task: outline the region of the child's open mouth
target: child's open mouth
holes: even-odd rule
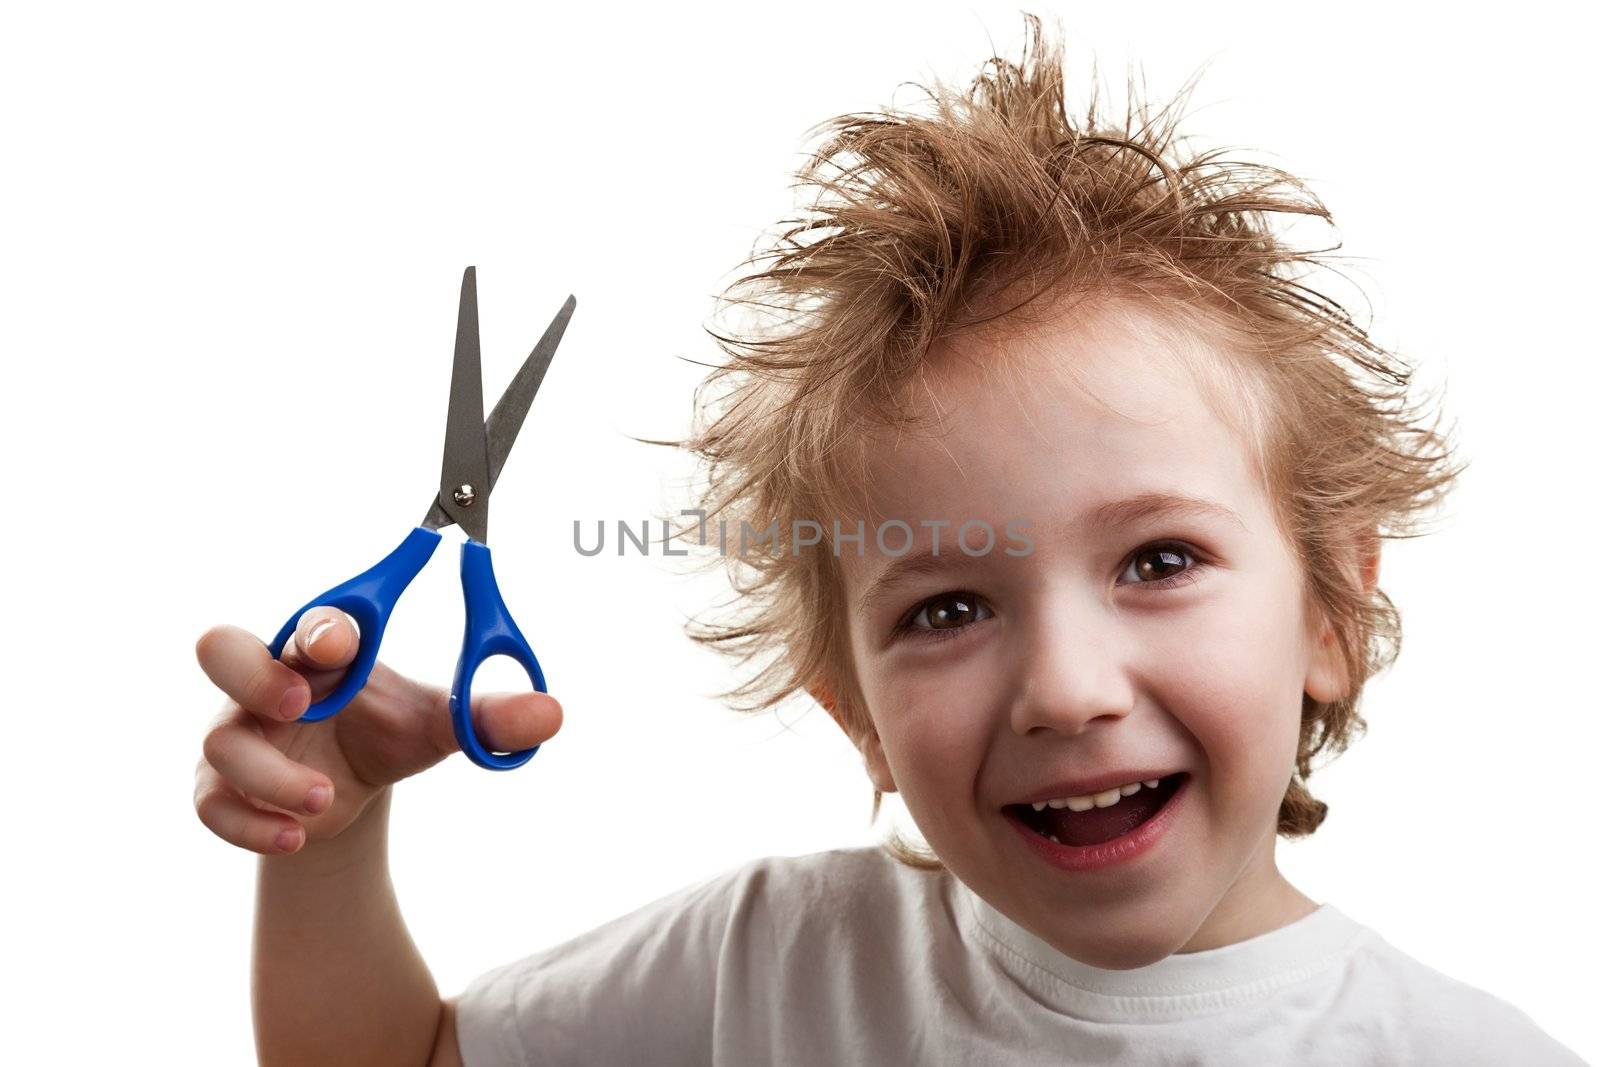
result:
[[[1179,772],[1159,779],[1153,788],[1142,785],[1130,794],[1120,796],[1106,807],[1095,806],[1083,811],[1074,811],[1067,807],[1046,807],[1037,811],[1029,804],[1009,804],[1003,809],[1035,833],[1057,843],[1080,847],[1098,845],[1126,835],[1156,815],[1172,797],[1187,776],[1187,772]]]

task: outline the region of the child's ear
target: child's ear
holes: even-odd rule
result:
[[[896,787],[875,728],[869,722],[866,726],[864,736],[857,736],[829,689],[819,684],[806,687],[809,694],[821,705],[852,741],[861,753],[869,778],[877,790],[885,793],[897,791]]]
[[[1319,702],[1328,703],[1348,695],[1349,681],[1345,667],[1337,652],[1336,641],[1332,624],[1324,620],[1321,624],[1320,637],[1312,653],[1305,684],[1305,692]],[[1361,539],[1355,552],[1353,562],[1357,569],[1355,576],[1365,592],[1370,593],[1376,587],[1379,575],[1381,556],[1381,541],[1374,530],[1366,533]]]
[[[870,779],[877,790],[884,793],[896,792],[897,788],[875,729],[869,728],[867,736],[858,743]]]
[[[1360,572],[1363,587],[1369,594],[1376,586],[1379,575],[1381,556],[1381,543],[1375,531],[1368,531],[1363,537],[1359,551]]]

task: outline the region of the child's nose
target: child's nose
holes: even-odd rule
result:
[[[1058,640],[1045,647],[1036,646],[1023,652],[1017,665],[1018,684],[1009,711],[1011,726],[1020,737],[1042,728],[1067,736],[1077,736],[1098,722],[1103,726],[1128,714],[1135,700],[1131,685],[1114,658],[1091,642],[1083,645],[1065,645]]]

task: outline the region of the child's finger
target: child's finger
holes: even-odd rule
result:
[[[247,711],[268,719],[287,721],[298,718],[310,704],[310,689],[304,679],[287,665],[274,660],[266,646],[252,634],[236,626],[219,625],[205,632],[197,642],[196,655],[203,670],[214,684]]]
[[[197,776],[195,807],[201,822],[221,839],[242,848],[262,854],[281,854],[298,850],[305,841],[304,829],[291,816],[259,810],[229,787],[212,768],[203,766]]]
[[[352,662],[359,648],[358,629],[349,615],[334,606],[319,606],[306,611],[298,621],[294,632],[285,646],[281,659],[290,666],[311,671],[341,670]]]
[[[237,717],[224,720],[210,730],[204,739],[203,750],[206,761],[225,783],[245,796],[286,810],[318,814],[332,803],[332,783],[327,777],[291,759]]]

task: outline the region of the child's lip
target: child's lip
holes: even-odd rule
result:
[[[1038,789],[1024,799],[1012,802],[1018,805],[1026,805],[1059,798],[1091,795],[1122,785],[1154,779],[1163,779],[1175,774],[1186,772],[1179,768],[1163,770],[1120,770],[1107,772],[1090,777],[1058,782]]]
[[[1150,851],[1163,839],[1177,818],[1190,790],[1192,776],[1186,774],[1173,794],[1153,816],[1127,833],[1096,845],[1075,846],[1053,841],[1030,828],[1017,813],[1007,812],[1005,817],[1015,828],[1030,850],[1050,864],[1063,870],[1077,872],[1101,870],[1129,863]]]

